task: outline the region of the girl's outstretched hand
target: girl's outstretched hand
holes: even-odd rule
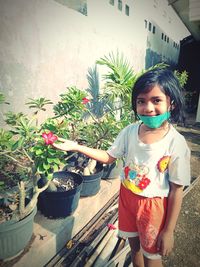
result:
[[[51,145],[55,148],[63,151],[76,151],[78,144],[78,143],[73,141],[61,138],[58,138],[58,142],[55,142]]]

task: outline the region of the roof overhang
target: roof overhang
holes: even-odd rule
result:
[[[198,0],[168,0],[169,5],[171,5],[180,18],[187,28],[195,40],[200,41],[200,1]]]

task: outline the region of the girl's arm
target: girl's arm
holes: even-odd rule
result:
[[[79,152],[87,156],[100,162],[105,164],[109,164],[115,161],[116,159],[109,155],[106,151],[98,149],[94,149],[86,146],[80,145],[77,143],[73,141],[67,140],[60,138],[59,139],[60,143],[54,143],[52,146],[58,149],[65,151],[70,151]]]
[[[159,251],[161,255],[166,256],[170,253],[173,247],[174,241],[174,232],[176,224],[181,208],[182,201],[183,197],[183,187],[182,185],[178,185],[171,182],[170,183],[170,193],[169,191],[167,210],[167,214],[164,227],[159,236],[157,245],[158,251]]]

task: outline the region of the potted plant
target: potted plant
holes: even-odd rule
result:
[[[0,159],[1,163],[0,178],[0,259],[6,259],[15,256],[23,250],[31,238],[33,229],[33,222],[37,209],[37,203],[39,195],[47,189],[52,182],[55,174],[54,173],[59,171],[61,166],[64,161],[64,153],[52,148],[51,144],[57,140],[57,136],[50,131],[46,126],[56,128],[59,135],[65,127],[61,127],[59,120],[52,123],[48,120],[39,126],[35,116],[41,110],[45,110],[45,105],[50,104],[52,102],[44,98],[34,100],[32,99],[28,104],[30,108],[36,109],[32,118],[22,113],[17,113],[8,112],[5,116],[5,121],[7,125],[7,129],[0,129]],[[41,186],[37,185],[42,176],[47,178],[46,183]],[[82,184],[82,178],[75,184]],[[3,94],[0,94],[0,98],[4,99]],[[1,101],[2,105],[5,102]],[[55,192],[55,185],[53,189]]]
[[[113,109],[112,101],[109,102],[101,97],[97,70],[96,66],[90,69],[87,76],[89,84],[89,88],[87,90],[83,91],[75,87],[70,87],[65,93],[60,95],[60,99],[56,105],[54,105],[55,118],[59,118],[67,124],[68,131],[67,138],[68,139],[79,142],[79,143],[99,149],[107,149],[112,143],[117,134],[120,130],[122,126],[122,122],[116,123],[115,112]],[[81,173],[83,177],[83,184],[81,192],[81,196],[89,196],[94,195],[99,192],[101,179],[104,174],[104,166],[100,163],[88,158],[81,154],[68,152],[66,159],[66,164],[65,169]]]
[[[98,148],[99,142],[96,133],[97,126],[98,120],[90,111],[87,104],[91,101],[87,97],[87,93],[75,87],[70,87],[66,92],[60,95],[60,99],[57,104],[54,105],[54,111],[55,115],[53,119],[59,119],[66,124],[67,131],[65,133],[65,137],[61,134],[60,136],[80,143],[94,146]],[[85,196],[94,195],[99,191],[100,187],[100,183],[103,172],[103,166],[102,164],[90,159],[79,153],[67,153],[65,160],[66,160],[66,165],[64,169],[70,171],[74,172],[79,173],[83,176],[83,183],[81,192],[81,196]],[[94,139],[92,141],[90,137],[93,135]],[[98,129],[98,133],[101,131]]]

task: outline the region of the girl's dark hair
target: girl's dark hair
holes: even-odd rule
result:
[[[171,104],[174,108],[171,111],[171,115],[170,119],[174,122],[179,122],[184,121],[185,116],[184,115],[184,104],[182,91],[178,80],[172,71],[166,68],[156,68],[146,72],[137,79],[133,87],[132,92],[132,108],[135,114],[136,118],[137,118],[136,102],[137,98],[140,93],[144,93],[149,91],[156,85],[158,85],[165,95],[169,96],[170,98]]]

